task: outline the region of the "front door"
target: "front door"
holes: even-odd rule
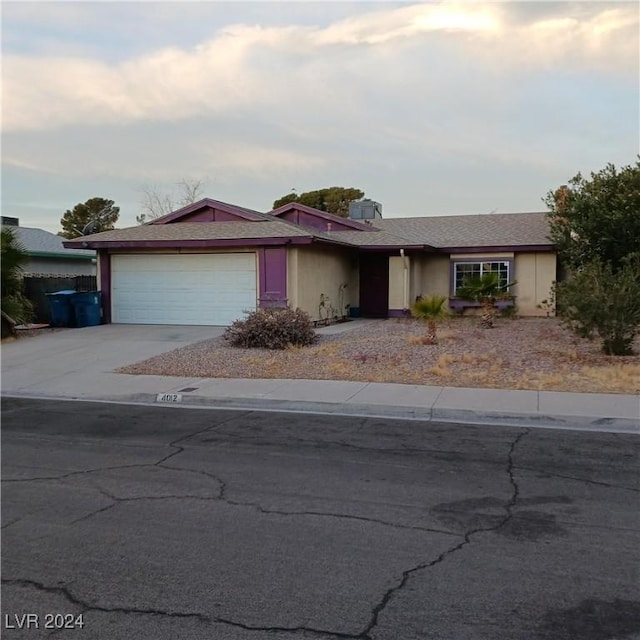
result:
[[[362,316],[375,317],[388,317],[389,282],[389,264],[388,255],[360,253],[360,312]]]

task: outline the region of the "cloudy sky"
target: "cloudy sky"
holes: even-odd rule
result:
[[[62,212],[94,196],[112,199],[121,207],[119,226],[131,226],[140,212],[144,187],[170,193],[180,179],[203,180],[208,197],[264,211],[281,195],[331,186],[355,186],[382,204],[385,217],[544,210],[543,195],[580,171],[588,174],[611,162],[619,166],[635,162],[639,142],[638,7],[636,2],[263,2],[2,2],[2,213],[20,217],[22,225],[59,231]]]

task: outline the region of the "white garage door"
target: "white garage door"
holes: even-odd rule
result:
[[[256,257],[254,253],[228,253],[224,254],[196,254],[112,255],[111,260],[111,271],[112,323],[201,325],[228,325],[234,320],[243,316],[243,311],[256,309]]]

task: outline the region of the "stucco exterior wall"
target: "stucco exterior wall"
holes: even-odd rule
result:
[[[552,252],[539,252],[535,253],[517,253],[515,257],[515,277],[518,283],[513,287],[513,291],[516,296],[516,305],[520,315],[531,316],[546,316],[548,311],[537,307],[544,299],[548,299],[552,284],[556,279],[556,254]]]
[[[306,311],[314,321],[320,319],[319,307],[321,294],[328,298],[337,315],[348,314],[348,310],[340,309],[340,305],[358,306],[358,273],[356,256],[346,251],[315,247],[298,247],[289,249],[288,268],[288,296],[290,305]],[[347,285],[341,298],[340,287],[341,283]]]
[[[420,295],[425,296],[440,295],[449,297],[450,265],[449,255],[423,255],[425,256],[414,257],[417,267],[414,271],[415,277],[410,288],[411,300],[415,301],[416,297]]]
[[[411,269],[411,259],[407,256],[389,256],[389,292],[388,307],[390,311],[396,311],[409,309],[411,305],[412,301],[409,288]],[[405,283],[405,267],[406,269],[406,286]]]

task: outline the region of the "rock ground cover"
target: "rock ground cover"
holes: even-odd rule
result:
[[[577,337],[554,318],[497,319],[494,329],[482,329],[477,318],[451,318],[439,325],[437,345],[422,344],[428,328],[412,319],[390,319],[354,325],[354,329],[332,335],[321,335],[314,346],[276,351],[230,347],[221,337],[204,341],[119,369],[121,373],[195,377],[312,379],[399,383],[480,388],[533,389],[602,393],[640,393],[640,356],[614,357],[603,355],[597,341],[591,342]],[[634,351],[640,354],[640,338]]]

